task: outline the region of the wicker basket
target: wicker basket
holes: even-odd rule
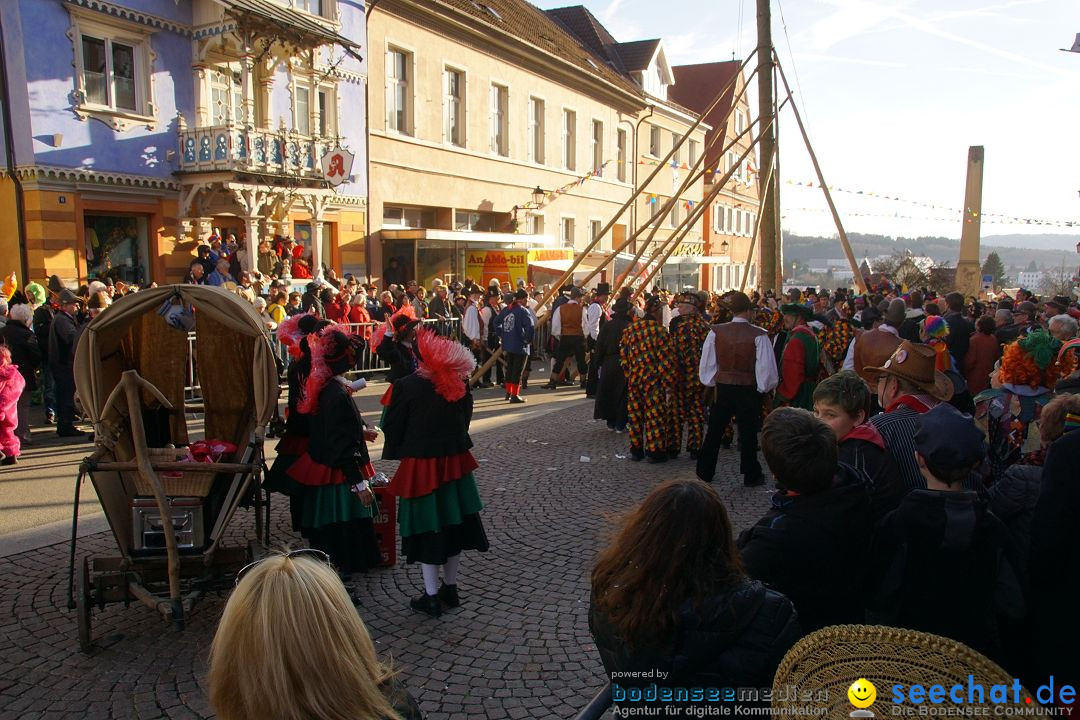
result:
[[[159,472],[166,496],[175,497],[204,497],[209,494],[215,476],[215,472],[183,472],[180,476],[171,477]],[[159,462],[175,462],[187,456],[187,448],[149,448],[150,459],[152,463]],[[136,496],[153,496],[153,489],[150,483],[139,473],[134,471],[126,473],[134,482]],[[198,463],[191,463],[193,467],[197,467]]]

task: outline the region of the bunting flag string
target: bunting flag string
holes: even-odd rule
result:
[[[984,214],[982,222],[989,225],[1030,225],[1067,228],[1080,227],[1080,221],[1051,220],[1028,218],[1017,218]],[[867,217],[917,220],[929,222],[956,222],[956,217],[939,216],[937,217],[885,212],[844,212],[844,217]],[[791,213],[818,212],[829,212],[826,208],[814,207],[786,208],[782,217],[789,217]],[[966,222],[971,223],[978,214],[969,210]]]
[[[964,209],[916,200],[865,190],[854,189],[828,185],[828,189],[832,192],[842,193],[907,204],[928,209],[965,215],[965,222],[970,223],[981,216],[969,207]],[[1023,225],[1036,225],[1056,227],[1080,227],[1080,221],[1055,220],[1025,217],[996,213],[982,212],[981,221],[988,224]],[[814,181],[795,181],[788,179],[785,184],[811,188],[822,188],[821,184]],[[862,214],[854,213],[846,213],[853,216],[901,217],[917,218],[917,216],[894,215],[884,214],[878,215],[871,213]],[[955,217],[949,218],[918,218],[930,220],[940,219],[951,222],[955,221]]]
[[[588,180],[595,177],[601,176],[604,168],[614,161],[612,160],[607,160],[599,167],[558,188],[548,191],[544,191],[545,204],[551,200],[559,196],[568,192],[572,189],[583,185]],[[531,203],[524,203],[517,206],[522,208],[531,207]]]

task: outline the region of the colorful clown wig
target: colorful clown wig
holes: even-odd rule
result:
[[[1001,382],[1027,386],[1033,389],[1041,387],[1052,389],[1059,378],[1069,374],[1075,369],[1076,360],[1073,354],[1057,355],[1062,343],[1044,330],[1037,330],[1006,347],[1002,357],[999,377]]]

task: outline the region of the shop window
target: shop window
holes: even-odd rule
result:
[[[88,279],[110,279],[127,283],[143,284],[149,282],[148,220],[146,216],[91,214],[85,214],[84,219],[84,232]]]
[[[384,206],[383,217],[383,227],[390,229],[412,229],[424,227],[424,214],[419,208],[409,208],[397,206]]]
[[[81,117],[98,116],[116,129],[124,129],[135,124],[153,124],[155,111],[152,98],[150,78],[154,55],[151,49],[149,33],[134,25],[111,25],[74,8],[69,8],[72,20],[71,36],[74,43],[75,69],[75,110]]]

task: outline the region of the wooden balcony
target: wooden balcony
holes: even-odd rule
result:
[[[286,130],[247,129],[230,125],[180,129],[179,134],[180,173],[238,172],[317,180],[323,178],[319,160],[328,149],[334,147],[333,140],[316,139],[302,136]]]

